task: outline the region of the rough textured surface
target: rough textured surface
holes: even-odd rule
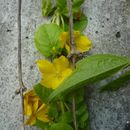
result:
[[[17,0],[1,0],[0,3],[0,130],[20,130],[21,119],[20,114],[20,97],[18,96],[12,99],[15,90],[18,86],[17,69]],[[111,53],[115,54],[124,55],[130,57],[130,0],[86,0],[83,6],[83,11],[87,14],[89,19],[89,23],[88,27],[84,32],[92,39],[94,46],[90,53]],[[87,99],[90,112],[90,116],[91,124],[90,123],[91,130],[123,130],[126,121],[130,119],[130,83],[127,87],[123,88],[116,92],[99,94],[96,90],[96,86],[92,87],[92,90]],[[34,61],[40,57],[35,48],[33,42],[33,37],[35,29],[38,25],[47,21],[41,17],[41,0],[23,0],[22,9],[22,47],[23,67],[23,71],[24,81],[26,85],[29,88],[35,83],[39,80],[39,75],[36,67]],[[26,128],[26,130],[31,130],[36,128]]]

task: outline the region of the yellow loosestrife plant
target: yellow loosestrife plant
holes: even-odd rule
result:
[[[76,52],[79,52],[72,55],[72,46],[70,42],[70,36],[68,28],[68,21],[69,21],[67,5],[67,1],[61,0],[56,0],[56,5],[52,5],[51,0],[42,0],[43,7],[42,12],[43,16],[47,16],[52,17],[51,20],[52,23],[42,25],[36,30],[35,35],[35,45],[38,50],[44,57],[43,59],[39,59],[36,63],[41,74],[41,78],[40,83],[33,86],[33,88],[24,94],[24,114],[27,119],[25,123],[27,125],[33,125],[45,130],[89,130],[89,116],[88,112],[87,107],[84,100],[84,87],[88,84],[97,82],[111,76],[121,70],[122,70],[130,65],[130,59],[123,57],[107,54],[100,54],[94,55],[81,59],[87,51],[91,50],[92,44],[91,40],[82,32],[86,28],[87,22],[87,17],[83,13],[80,8],[84,0],[73,0],[72,5],[72,10],[74,25],[74,29],[73,33]],[[116,80],[120,82],[123,77],[123,81],[128,80],[129,70],[125,75]],[[102,90],[109,90],[109,83],[106,88],[104,85]],[[73,63],[73,56],[77,57],[75,60],[75,66]],[[112,86],[116,81],[112,81],[110,89],[112,90]],[[76,98],[73,101],[73,95]],[[72,107],[75,106],[75,109]],[[120,86],[120,84],[117,85]]]

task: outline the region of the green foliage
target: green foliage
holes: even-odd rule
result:
[[[66,0],[56,0],[57,6],[58,9],[60,14],[65,16],[68,17],[68,9]],[[79,12],[80,10],[80,6],[83,4],[84,0],[73,0],[72,7],[72,13],[74,14]]]
[[[70,77],[65,80],[54,92],[53,91],[49,98],[50,101],[55,97],[60,94],[64,92],[65,93],[69,92],[74,89],[76,89],[85,85],[96,82],[97,81],[104,79],[115,73],[119,71],[130,64],[130,60],[128,58],[124,57],[117,56],[106,54],[99,54],[91,56],[85,58],[81,60],[76,64],[76,68],[75,70]]]
[[[49,110],[49,113],[48,114],[51,119],[56,122],[57,122],[59,118],[58,107],[57,102],[54,102],[48,105],[50,106]]]
[[[88,23],[88,19],[87,16],[86,16],[82,13],[78,12],[80,13],[78,13],[75,15],[74,24],[74,30],[78,30],[82,32],[82,30],[83,32],[86,27]],[[65,21],[65,29],[63,30],[68,31],[69,30],[69,26],[67,21],[69,21],[67,18]]]
[[[42,0],[42,15],[44,16],[48,16],[52,10],[52,5],[51,0]]]
[[[45,24],[41,26],[37,29],[37,30],[35,34],[35,44],[37,48],[39,51],[40,52],[45,56],[48,57],[54,57],[60,54],[62,50],[61,46],[62,47],[60,40],[59,42],[59,37],[62,31],[62,30],[58,25],[54,24]]]
[[[78,90],[77,91],[75,94],[76,102],[76,116],[78,123],[79,129],[82,130],[82,129],[86,130],[88,127],[88,121],[89,117],[87,107],[84,100],[84,96],[85,92],[84,94],[84,88],[81,89],[81,88]]]
[[[115,91],[122,87],[123,85],[124,87],[124,84],[128,81],[130,81],[130,70],[128,71],[124,74],[122,75],[118,78],[114,80],[100,88],[100,92],[109,91]]]
[[[67,4],[66,0],[56,0],[57,7],[60,14],[68,13],[67,12]]]
[[[67,1],[65,0],[56,0],[56,4],[53,8],[52,5],[51,0],[42,0],[42,12],[43,16],[48,16],[52,15],[52,19],[51,22],[56,24],[63,28],[64,29],[68,31],[68,21],[69,17],[68,16],[68,12]],[[77,30],[83,31],[87,25],[88,21],[86,16],[82,14],[82,12],[80,10],[80,6],[83,4],[84,0],[74,0],[72,4],[72,11],[74,18],[74,29]]]
[[[36,127],[40,128],[44,130],[48,130],[49,128],[49,124],[47,123],[45,123],[39,120],[37,120],[34,126],[38,126]]]
[[[87,27],[87,24],[88,24],[88,19],[87,16],[85,16],[84,14],[80,14],[79,19],[77,18],[74,20],[74,30],[78,30],[81,31],[81,32],[84,31],[84,29]],[[78,17],[78,16],[77,17]]]
[[[39,83],[40,84],[36,84],[34,87],[34,89],[37,95],[38,95],[42,102],[47,103],[48,101],[48,96],[51,94],[52,90],[47,88],[43,86]]]
[[[70,125],[63,123],[57,123],[55,124],[54,124],[51,126],[51,130],[73,130],[73,129]]]
[[[68,123],[72,123],[73,121],[73,117],[72,112],[64,112],[64,114],[63,112],[59,118],[59,122],[65,123],[63,122]]]
[[[72,4],[73,12],[78,12],[80,9],[81,4],[82,5],[85,0],[73,0],[73,6]]]

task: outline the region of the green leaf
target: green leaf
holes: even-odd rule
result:
[[[115,91],[122,87],[122,85],[123,87],[125,83],[129,81],[130,81],[130,70],[128,71],[124,74],[122,75],[118,78],[114,80],[100,88],[100,92],[109,91]]]
[[[82,32],[82,30],[83,32],[86,27],[88,23],[88,18],[83,14],[82,13],[79,20],[74,20],[74,30],[78,30]]]
[[[70,125],[63,123],[56,123],[58,124],[54,124],[51,126],[51,130],[73,130],[73,129]]]
[[[82,103],[82,106],[78,107],[78,111],[77,109],[76,113],[79,117],[80,116],[85,113],[83,112],[86,112],[87,108],[85,104]],[[87,117],[88,119],[88,116]]]
[[[82,13],[79,17],[80,18],[76,18],[74,21],[74,30],[78,30],[82,32],[83,32],[86,27],[88,23],[88,18]],[[66,20],[65,25],[65,31],[68,31],[69,30],[69,26],[67,22],[69,20]],[[77,17],[79,16],[75,16]]]
[[[67,9],[67,4],[66,0],[56,0],[56,3],[60,10],[62,10],[66,7]]]
[[[66,0],[56,0],[57,5],[58,7],[58,11],[60,14],[65,16],[68,17],[68,9]],[[77,13],[81,10],[80,9],[81,4],[83,4],[84,0],[73,0],[72,6],[72,10],[73,14]]]
[[[47,88],[43,86],[39,83],[38,85],[37,83],[34,87],[34,89],[37,95],[38,95],[42,102],[46,103],[47,101],[48,103],[48,98],[52,91],[52,90]]]
[[[130,60],[128,58],[124,57],[117,56],[108,54],[98,54],[96,55],[90,56],[85,58],[81,60],[76,64],[76,68],[72,74],[49,96],[49,100],[50,102],[53,98],[62,93],[63,94],[65,94],[69,92],[74,89],[76,89],[80,87],[82,87],[88,84],[93,83],[100,80],[104,79],[117,72],[129,65],[130,65]]]
[[[39,120],[36,120],[36,122],[34,126],[38,126],[36,127],[40,128],[44,130],[48,130],[49,126],[49,123],[45,123]]]
[[[73,0],[73,6],[72,4],[73,9],[73,12],[78,12],[80,9],[81,4],[82,5],[85,0]]]
[[[57,3],[58,10],[57,10],[59,14],[63,15],[68,16],[68,13],[67,4],[66,0],[56,0],[56,5]]]
[[[42,0],[42,15],[44,16],[48,16],[49,14],[52,10],[52,5],[51,0]]]
[[[39,51],[40,52],[45,56],[48,57],[59,55],[62,49],[61,47],[62,45],[60,44],[63,44],[59,41],[59,37],[62,31],[62,30],[58,25],[54,24],[45,24],[41,26],[37,29],[37,30],[35,34],[35,44],[37,48]]]
[[[60,117],[59,122],[66,123],[72,123],[73,121],[73,117],[72,112],[67,112],[63,113]]]
[[[56,102],[52,102],[54,103],[50,103],[49,106],[50,106],[48,116],[52,119],[54,120],[52,121],[58,121],[58,116],[59,116],[57,104]]]

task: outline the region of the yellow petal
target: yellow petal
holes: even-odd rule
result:
[[[57,76],[54,80],[53,78],[53,82],[52,89],[56,89],[62,82],[63,81],[62,78],[57,78]]]
[[[48,106],[44,104],[43,104],[38,110],[36,114],[37,119],[38,119],[44,122],[49,122],[49,119],[47,114],[48,112]]]
[[[72,52],[71,51],[71,49],[69,45],[67,44],[65,44],[65,47],[68,53]]]
[[[34,125],[36,121],[36,117],[33,115],[32,115],[28,118],[30,119],[26,119],[28,120],[24,123],[27,125]]]
[[[71,75],[72,71],[73,70],[68,68],[66,69],[62,72],[62,76],[58,78],[55,78],[55,80],[53,80],[53,87],[51,88],[56,89],[58,87],[59,87],[60,84],[70,75]]]
[[[29,102],[29,97],[31,93],[32,95],[32,91],[33,90],[29,91],[28,92],[24,94],[24,115],[30,116],[32,113],[32,106]]]
[[[53,80],[54,80],[56,76],[52,73],[48,74],[46,74],[44,75],[44,79],[42,79],[40,83],[45,87],[49,88],[53,88]]]
[[[63,80],[70,76],[72,72],[72,69],[68,68],[62,72]]]
[[[80,37],[80,31],[74,31],[74,37],[75,39]]]
[[[37,112],[35,111],[37,110],[39,106],[38,107],[39,103],[39,100],[36,100],[33,105],[33,112]]]
[[[53,62],[55,67],[57,71],[61,72],[69,66],[69,62],[67,58],[64,56],[60,56],[60,57],[56,59],[55,58]]]
[[[42,114],[38,116],[37,119],[44,122],[49,122],[50,121],[48,115],[44,115]]]
[[[24,102],[24,115],[30,116],[32,113],[32,108],[31,104],[25,103],[25,100]]]
[[[84,36],[80,36],[80,37],[76,39],[76,47],[79,52],[83,52],[87,51],[91,48],[92,44],[88,37]]]
[[[55,71],[54,68],[53,64],[49,61],[47,60],[38,60],[37,63],[38,66],[40,71],[43,73],[50,73],[54,71]]]
[[[59,76],[55,74],[56,75],[51,74],[49,75],[44,76],[44,78],[45,79],[41,80],[41,84],[46,87],[48,88],[52,88],[53,89],[57,88],[62,81],[61,82],[61,78],[59,78]]]
[[[24,94],[24,114],[28,116],[32,115],[32,113],[33,113],[37,110],[40,99],[39,98],[34,91],[35,90],[31,90],[27,92]]]
[[[28,97],[31,96],[36,96],[36,92],[35,94],[34,90],[30,90],[28,91],[23,95]]]
[[[68,38],[68,33],[66,32],[62,32],[64,33],[61,33],[60,37],[60,41],[64,43],[66,43],[66,42]]]

